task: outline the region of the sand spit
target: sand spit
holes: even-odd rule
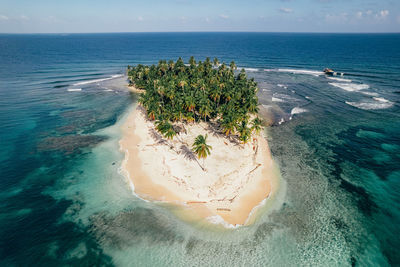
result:
[[[155,129],[154,123],[146,119],[145,110],[140,105],[129,114],[126,121],[122,127],[123,136],[120,142],[121,150],[125,152],[125,159],[122,165],[123,170],[128,179],[133,183],[135,193],[143,199],[178,205],[182,210],[188,220],[194,220],[194,217],[212,222],[218,222],[230,226],[244,225],[252,222],[251,217],[255,216],[255,210],[266,198],[270,197],[275,193],[278,186],[278,170],[271,157],[267,141],[261,136],[253,136],[250,142],[244,145],[229,139],[214,129],[212,124],[206,123],[187,125],[182,125],[181,133],[175,137],[173,141],[164,139]],[[208,134],[207,143],[212,146],[211,155],[204,160],[198,160],[191,150],[195,137],[200,134]]]

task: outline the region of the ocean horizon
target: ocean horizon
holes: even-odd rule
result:
[[[0,230],[0,266],[38,265],[43,266],[73,265],[146,266],[227,265],[282,266],[400,266],[400,257],[396,250],[400,247],[400,105],[400,33],[184,32],[133,32],[129,33],[76,33],[0,34],[0,199],[1,203]],[[253,224],[233,229],[225,229],[216,223],[216,230],[183,221],[165,206],[143,200],[136,196],[120,171],[124,155],[120,150],[121,128],[128,114],[137,103],[138,96],[127,91],[126,66],[157,64],[159,60],[176,60],[181,56],[186,64],[192,55],[198,60],[218,58],[228,64],[233,61],[259,84],[259,104],[267,111],[270,125],[265,131],[272,155],[279,166],[283,186],[277,207],[265,210]],[[340,74],[336,76],[324,75],[323,68],[331,68]]]

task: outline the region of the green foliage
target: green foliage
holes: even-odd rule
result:
[[[196,138],[192,147],[194,152],[197,154],[199,159],[202,158],[206,159],[205,158],[209,155],[210,155],[210,149],[212,149],[212,147],[206,143],[208,135],[206,134],[205,136],[201,135],[198,135]]]
[[[168,139],[173,139],[173,137],[177,134],[175,130],[174,129],[172,124],[166,121],[161,120],[157,120],[159,121],[156,121],[156,129]]]
[[[261,119],[259,117],[255,117],[257,118],[253,119],[252,123],[252,127],[251,128],[253,132],[254,130],[256,134],[259,134],[260,130],[261,132],[262,127],[262,123],[263,123]]]
[[[128,71],[129,80],[137,87],[146,91],[140,96],[139,101],[146,109],[149,119],[161,121],[162,127],[157,129],[166,136],[167,132],[172,139],[175,132],[171,123],[178,121],[190,123],[196,121],[218,120],[224,133],[228,135],[238,132],[240,140],[247,142],[252,131],[259,132],[261,128],[261,121],[255,120],[251,122],[251,128],[248,127],[248,121],[251,114],[257,114],[258,110],[257,85],[254,79],[248,79],[243,69],[235,76],[236,64],[232,61],[228,66],[224,63],[220,64],[217,58],[212,61],[208,57],[204,62],[198,61],[191,57],[187,66],[180,57],[176,62],[160,60],[158,65],[147,66],[141,65],[129,66]],[[161,132],[166,127],[167,123],[171,124],[170,130]]]

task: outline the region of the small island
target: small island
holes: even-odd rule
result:
[[[248,79],[244,70],[237,72],[235,63],[231,62],[228,67],[225,63],[220,64],[218,59],[197,62],[192,56],[187,65],[180,57],[176,62],[160,60],[158,65],[128,67],[129,86],[133,92],[140,93],[138,106],[129,115],[123,127],[123,136],[120,142],[121,150],[125,151],[125,159],[122,167],[136,194],[143,199],[178,205],[189,220],[196,218],[232,226],[250,224],[255,211],[267,198],[271,198],[277,187],[278,170],[272,159],[267,142],[263,136],[263,122],[258,116],[257,83],[252,79]]]

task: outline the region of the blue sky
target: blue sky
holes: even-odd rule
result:
[[[98,0],[94,1],[82,0],[0,0],[0,33],[60,33],[83,32],[157,32],[180,31],[250,31],[273,32],[400,32],[400,0],[263,0],[173,0],[169,1],[155,0],[130,1],[126,0]]]

